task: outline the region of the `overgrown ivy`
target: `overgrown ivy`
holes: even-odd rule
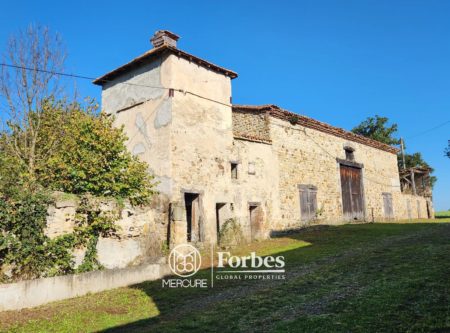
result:
[[[101,209],[99,199],[88,195],[83,196],[76,215],[76,227],[72,233],[62,235],[51,239],[45,233],[47,213],[47,208],[51,201],[50,195],[40,193],[27,193],[17,200],[0,198],[0,282],[9,282],[22,279],[29,279],[67,274],[77,272],[85,272],[104,268],[97,260],[97,252],[96,248],[99,237],[113,236],[117,229],[115,222],[118,217],[118,212],[114,210],[108,212]],[[73,259],[73,251],[77,248],[86,249],[83,261],[79,267],[75,268],[75,263]]]

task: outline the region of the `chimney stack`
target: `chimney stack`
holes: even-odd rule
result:
[[[176,48],[177,46],[177,41],[180,37],[177,35],[169,31],[165,30],[160,30],[156,32],[150,40],[154,47],[155,48],[165,45],[171,46]]]

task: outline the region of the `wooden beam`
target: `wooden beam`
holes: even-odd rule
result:
[[[413,193],[415,195],[417,195],[416,189],[415,182],[414,170],[411,169],[411,178]]]

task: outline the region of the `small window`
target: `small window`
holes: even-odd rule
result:
[[[232,162],[231,165],[231,178],[234,179],[238,179],[238,164]]]
[[[248,174],[253,175],[257,174],[256,173],[255,168],[255,163],[253,162],[249,162],[248,165]]]
[[[345,152],[346,160],[350,161],[354,161],[354,148],[350,147],[344,147]]]

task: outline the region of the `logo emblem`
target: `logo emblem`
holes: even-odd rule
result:
[[[173,248],[169,256],[169,265],[172,272],[177,276],[186,278],[191,276],[198,272],[200,268],[201,264],[201,257],[199,251],[193,246],[189,244],[181,244]]]

